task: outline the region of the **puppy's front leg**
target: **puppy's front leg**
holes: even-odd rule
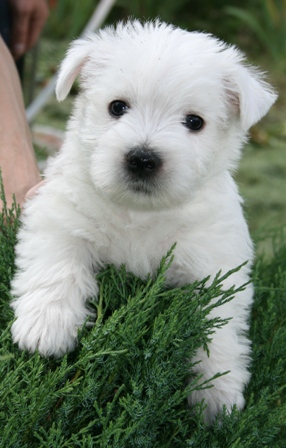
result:
[[[12,292],[16,298],[12,303],[15,313],[16,319],[12,327],[12,334],[14,342],[18,344],[20,348],[33,352],[37,349],[41,355],[46,356],[52,355],[60,356],[66,352],[72,350],[76,342],[78,328],[82,326],[89,313],[85,306],[85,301],[97,293],[97,286],[92,267],[92,258],[87,243],[81,239],[59,232],[39,232],[34,234],[30,231],[22,229],[19,235],[19,242],[16,249],[17,255],[17,273],[12,283]]]
[[[238,293],[236,297],[231,302],[214,309],[210,316],[211,318],[220,316],[224,318],[228,317],[232,318],[226,325],[216,330],[208,347],[209,352],[201,348],[198,352],[196,357],[193,361],[197,362],[194,372],[202,375],[202,380],[208,380],[219,373],[224,374],[209,383],[205,389],[194,392],[189,398],[190,405],[199,402],[203,399],[207,406],[204,413],[206,423],[212,424],[217,414],[221,412],[225,405],[228,412],[230,413],[235,404],[240,411],[244,406],[245,401],[243,395],[244,389],[250,378],[250,374],[248,369],[250,361],[250,342],[247,337],[249,306],[250,305],[246,303],[251,301],[252,293],[252,287],[248,286],[245,291]]]

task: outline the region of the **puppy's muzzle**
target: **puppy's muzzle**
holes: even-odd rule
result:
[[[148,179],[155,176],[162,165],[162,160],[160,156],[150,149],[146,149],[144,148],[135,148],[129,151],[126,157],[126,166],[127,170],[133,179],[147,180]]]

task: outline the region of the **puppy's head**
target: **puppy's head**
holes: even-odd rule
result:
[[[80,141],[91,179],[95,188],[110,200],[128,207],[144,209],[161,209],[175,206],[187,202],[213,177],[224,171],[235,167],[249,128],[265,114],[276,99],[276,95],[255,69],[246,66],[240,52],[207,34],[194,32],[190,33],[159,22],[142,24],[136,21],[101,31],[97,34],[75,41],[71,46],[61,66],[56,91],[59,100],[64,100],[76,77],[80,73],[81,90],[75,109],[72,128]]]

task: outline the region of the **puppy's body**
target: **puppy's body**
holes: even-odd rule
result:
[[[252,258],[252,245],[240,205],[241,201],[230,173],[237,162],[248,128],[263,115],[274,101],[275,96],[255,72],[243,66],[240,53],[209,36],[198,33],[188,33],[159,23],[142,25],[136,22],[108,30],[73,45],[62,65],[57,88],[58,99],[64,99],[77,75],[81,70],[82,91],[77,100],[61,153],[50,164],[46,173],[46,182],[37,196],[26,205],[17,248],[17,274],[13,282],[13,291],[16,297],[13,306],[17,318],[12,329],[14,339],[21,348],[47,355],[61,355],[74,347],[78,329],[87,317],[86,300],[98,292],[94,273],[107,263],[125,264],[126,268],[142,278],[155,272],[161,259],[175,242],[175,258],[167,274],[167,284],[179,286],[232,269],[245,262],[250,262],[226,282],[225,287],[244,284],[248,281]],[[210,422],[225,403],[229,410],[234,404],[243,407],[243,388],[249,378],[248,368],[249,343],[245,335],[253,289],[249,286],[232,301],[213,311],[224,318],[232,318],[226,326],[216,332],[210,345],[210,357],[202,350],[196,355],[202,362],[197,365],[197,372],[203,372],[205,380],[220,371],[231,371],[214,382],[214,387],[190,397],[192,403],[205,398],[208,405],[205,418]]]

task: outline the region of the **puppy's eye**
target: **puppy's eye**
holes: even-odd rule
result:
[[[199,116],[190,114],[185,117],[185,121],[183,123],[187,128],[193,131],[198,131],[202,128],[204,124],[204,120],[200,117]]]
[[[129,108],[127,104],[123,101],[119,100],[114,100],[116,101],[111,102],[109,106],[109,113],[114,117],[119,117],[125,114]]]

